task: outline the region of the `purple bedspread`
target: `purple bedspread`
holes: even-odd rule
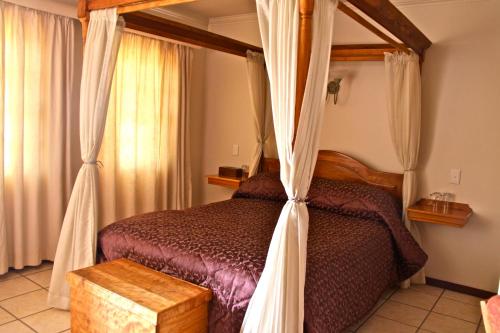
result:
[[[209,288],[214,295],[209,312],[209,332],[239,332],[246,308],[262,271],[272,234],[285,198],[278,179],[275,175],[262,174],[249,180],[235,195],[233,199],[181,211],[160,211],[133,217],[112,224],[99,233],[99,261],[127,258],[154,269]],[[310,218],[305,296],[305,332],[340,332],[358,320],[369,311],[387,287],[410,276],[423,266],[427,257],[403,226],[399,216],[400,206],[392,197],[379,189],[364,185],[316,179],[311,186],[309,208]]]

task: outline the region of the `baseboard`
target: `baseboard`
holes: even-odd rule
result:
[[[453,291],[478,297],[482,299],[488,299],[496,294],[492,292],[487,291],[475,288],[454,283],[433,278],[429,277],[426,277],[426,283],[429,285],[446,289]]]

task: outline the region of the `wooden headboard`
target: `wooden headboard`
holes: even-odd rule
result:
[[[373,185],[381,188],[389,192],[396,197],[401,200],[402,196],[403,174],[391,173],[374,170],[370,168],[361,162],[347,155],[334,151],[320,150],[318,156],[314,176],[316,177],[337,180],[345,180]],[[278,172],[280,171],[279,159],[263,158],[263,171]]]

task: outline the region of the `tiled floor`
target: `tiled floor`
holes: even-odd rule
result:
[[[369,315],[346,331],[348,332],[371,333],[403,333],[410,332],[461,333],[484,333],[479,302],[479,298],[435,287],[423,285],[418,285],[405,290],[400,289],[387,291]]]
[[[70,332],[70,321],[69,312],[50,308],[47,304],[47,292],[52,271],[52,264],[47,262],[37,267],[32,267],[21,270],[12,270],[8,273],[0,277],[0,333],[47,333]]]
[[[418,332],[453,333],[483,333],[484,329],[481,320],[479,298],[429,286],[415,286],[406,290],[388,290],[367,317],[349,329],[348,332],[372,333],[395,333]],[[51,263],[45,263],[40,266],[29,268],[19,271],[14,270],[0,277],[0,333],[26,333],[30,332],[47,333],[70,332],[70,320],[68,312],[49,308],[46,303],[47,294],[52,268]]]

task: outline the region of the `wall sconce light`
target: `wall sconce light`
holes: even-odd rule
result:
[[[334,97],[334,104],[336,105],[338,100],[338,96],[340,89],[340,84],[342,80],[342,78],[334,78],[333,80],[328,83],[327,87],[328,99],[332,94]]]

